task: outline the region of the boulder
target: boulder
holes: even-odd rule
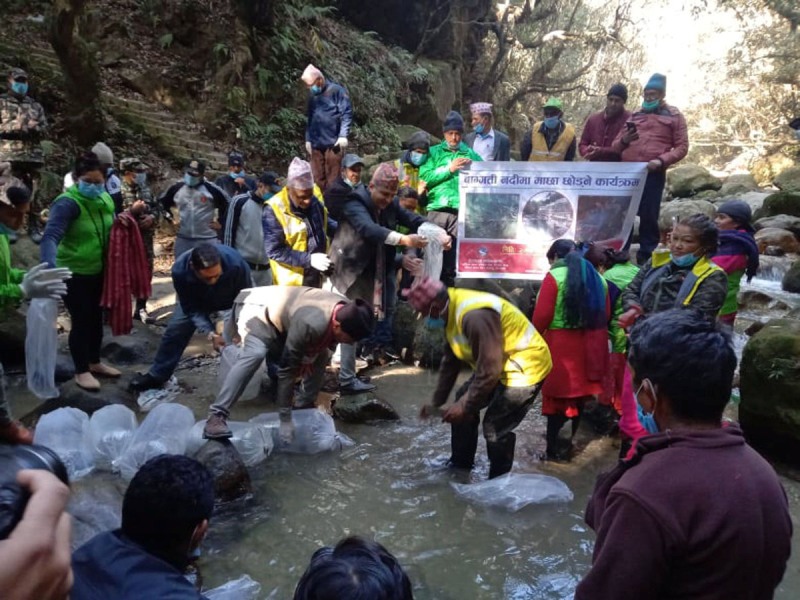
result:
[[[719,196],[736,196],[757,190],[759,187],[754,177],[749,174],[737,174],[729,176],[724,182],[719,191]]]
[[[676,198],[680,198],[692,196],[699,192],[706,190],[719,190],[723,184],[722,180],[714,176],[706,169],[698,165],[685,164],[672,169],[667,172],[667,182],[668,188],[672,196]]]
[[[108,337],[101,349],[101,356],[118,365],[125,365],[145,363],[151,360],[158,346],[158,337],[145,325],[135,321],[131,334],[119,336]]]
[[[739,418],[746,437],[755,448],[778,459],[800,467],[800,321],[789,319],[772,319],[747,342],[743,351],[741,365]]]
[[[757,273],[757,277],[773,281],[779,281],[791,267],[793,262],[792,257],[769,257],[761,256],[759,263],[759,268]]]
[[[212,475],[214,480],[215,497],[218,502],[227,502],[238,499],[251,493],[252,486],[249,474],[246,467],[239,454],[229,440],[208,440],[195,455],[195,459],[208,468]]]
[[[342,396],[338,398],[333,406],[333,416],[345,422],[354,423],[362,423],[379,420],[397,420],[400,418],[398,412],[387,402],[374,396],[370,396],[368,393],[349,396]]]
[[[800,192],[800,166],[793,166],[782,171],[774,180],[774,185],[782,191],[789,191]]]
[[[721,197],[715,200],[716,205],[728,200],[737,199],[745,202],[750,206],[751,210],[754,214],[762,208],[766,198],[773,194],[770,192],[766,192],[754,191],[732,197]]]
[[[11,249],[11,261],[12,267],[20,269],[27,270],[41,263],[40,256],[40,247],[29,239],[29,237],[21,232],[19,232],[16,240]]]
[[[699,192],[692,196],[692,199],[699,200],[707,200],[713,202],[720,198],[720,194],[718,191],[711,189],[713,190],[704,190]]]
[[[659,219],[659,228],[663,231],[672,230],[673,219],[678,219],[700,213],[713,217],[716,213],[716,208],[714,204],[705,200],[684,199],[667,203],[661,205],[661,209]]]
[[[795,293],[800,293],[800,260],[796,260],[784,276],[781,284],[784,291]]]
[[[771,194],[765,199],[761,208],[754,213],[754,219],[758,220],[762,218],[774,216],[782,214],[800,217],[800,192],[794,192],[782,191]]]
[[[753,161],[750,166],[750,171],[758,183],[763,186],[769,186],[779,174],[785,170],[794,166],[794,160],[782,152],[777,152],[768,156],[761,157]]]
[[[790,309],[788,305],[782,301],[777,299],[765,292],[751,289],[740,291],[738,295],[739,311],[750,310],[759,310],[763,311],[768,310],[776,312],[780,311],[784,312]]]
[[[438,369],[442,359],[444,352],[446,341],[444,328],[438,329],[431,329],[426,326],[424,320],[421,320],[417,327],[413,347],[414,348],[413,355],[414,361],[421,367]]]
[[[416,312],[408,302],[401,301],[397,303],[393,320],[393,338],[394,346],[401,354],[405,362],[412,362],[413,356],[414,340],[418,324],[421,320]]]
[[[56,360],[55,378],[56,383],[61,383],[70,380],[75,374],[75,370],[74,363],[70,355],[58,352]]]
[[[25,316],[12,310],[8,310],[4,318],[0,323],[0,361],[7,368],[11,366],[24,366],[25,362],[25,342],[27,330]]]
[[[795,235],[790,231],[783,229],[770,227],[759,230],[755,234],[755,239],[761,253],[768,247],[773,246],[779,248],[786,253],[794,253],[800,251],[800,243]]]
[[[775,216],[762,218],[754,223],[754,228],[757,230],[768,228],[777,228],[790,231],[800,237],[800,217],[789,215],[780,214]]]

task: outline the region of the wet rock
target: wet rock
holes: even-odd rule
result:
[[[707,200],[681,199],[661,205],[661,209],[659,219],[659,226],[662,231],[667,230],[671,230],[674,218],[678,219],[700,213],[713,217],[716,213],[716,206]]]
[[[139,409],[136,405],[134,396],[129,392],[121,382],[101,379],[101,390],[94,392],[88,391],[81,388],[71,379],[59,386],[60,397],[48,400],[37,408],[29,417],[35,421],[42,415],[63,407],[71,407],[76,408],[90,415],[97,410],[111,404],[123,404],[134,410]]]
[[[252,490],[251,480],[246,467],[239,454],[229,440],[208,440],[195,455],[195,459],[208,468],[214,478],[215,497],[218,502],[229,502],[250,494]]]
[[[773,192],[769,192],[754,191],[739,195],[734,198],[726,197],[721,198],[715,201],[718,204],[730,199],[738,199],[744,201],[750,206],[751,210],[754,214],[762,208],[765,201]]]
[[[744,332],[747,336],[752,336],[762,330],[766,324],[759,321],[755,321],[746,328]]]
[[[85,478],[72,482],[70,498],[67,509],[72,517],[72,548],[79,547],[101,532],[119,528],[121,521],[121,510],[125,487],[123,480],[116,474],[95,472],[91,478]]]
[[[791,308],[787,304],[774,298],[765,292],[753,290],[745,290],[739,292],[738,301],[740,307],[740,311],[745,309],[754,310],[762,310],[787,311]]]
[[[784,291],[795,293],[800,293],[800,260],[796,260],[784,276],[781,284]]]
[[[393,339],[395,348],[400,352],[406,362],[411,362],[413,356],[414,340],[418,324],[421,320],[416,312],[408,302],[398,302],[396,308],[393,323]]]
[[[776,228],[783,229],[793,232],[796,236],[800,236],[800,217],[782,214],[770,217],[761,218],[754,223],[754,228],[757,230],[768,228]]]
[[[774,185],[782,191],[789,191],[800,192],[800,166],[793,166],[782,171],[774,180]]]
[[[422,320],[417,328],[414,343],[414,360],[420,367],[438,369],[441,362],[444,352],[446,341],[444,328],[438,329],[430,329],[425,326]]]
[[[774,257],[783,257],[787,253],[783,249],[778,246],[771,245],[765,247],[763,251],[763,255]]]
[[[131,334],[111,337],[106,340],[101,349],[101,356],[118,365],[138,364],[148,362],[154,355],[158,345],[158,338],[146,326],[134,321],[134,327]]]
[[[62,383],[71,379],[75,373],[74,363],[70,355],[59,353],[56,359],[55,379],[56,383]]]
[[[757,220],[762,218],[774,216],[782,214],[796,216],[800,217],[800,192],[781,191],[770,195],[765,199],[761,208],[755,212],[754,217]]]
[[[362,423],[379,420],[397,420],[400,418],[398,413],[388,402],[376,397],[368,395],[368,393],[349,396],[342,396],[337,399],[333,407],[333,416],[341,421],[352,423]]]
[[[761,256],[759,263],[759,267],[757,276],[768,280],[779,281],[791,266],[793,262],[792,258],[788,257],[779,257]]]
[[[11,366],[24,366],[25,358],[26,319],[24,315],[14,312],[12,309],[0,323],[0,361],[7,369]]]
[[[800,465],[800,321],[789,319],[774,319],[748,341],[744,349],[741,364],[741,402],[739,408],[740,423],[748,440],[758,450],[794,465]]]
[[[759,187],[754,177],[750,173],[746,174],[737,174],[729,176],[724,182],[719,191],[720,196],[735,196],[757,190]]]
[[[706,190],[718,190],[722,187],[723,183],[721,179],[712,175],[707,169],[698,165],[684,164],[668,171],[667,176],[667,184],[672,196],[676,198],[683,198],[692,196],[699,192]]]
[[[769,246],[776,246],[786,253],[794,253],[800,251],[800,243],[795,235],[790,231],[773,227],[769,227],[760,230],[755,233],[755,239],[761,253]]]

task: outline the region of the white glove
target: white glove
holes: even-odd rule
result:
[[[331,262],[327,255],[323,253],[313,253],[310,257],[310,261],[312,268],[324,273],[330,268]]]
[[[279,427],[279,439],[281,443],[288,445],[292,443],[294,439],[295,429],[294,424],[292,419],[287,421],[281,420]]]
[[[312,153],[312,147],[311,142],[305,142],[305,147],[308,154],[311,155]]]
[[[339,147],[341,151],[345,151],[348,146],[348,141],[346,137],[339,137],[336,142],[335,146]]]
[[[47,269],[47,263],[41,263],[28,271],[24,276],[22,281],[19,286],[25,298],[47,298],[58,299],[65,294],[67,290],[65,280],[70,278],[72,274],[70,270],[66,268],[59,268]]]

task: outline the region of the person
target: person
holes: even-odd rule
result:
[[[274,285],[246,290],[237,295],[231,315],[226,324],[229,339],[240,339],[242,351],[223,382],[215,402],[211,407],[204,431],[205,438],[226,438],[232,435],[227,423],[229,413],[260,365],[268,356],[277,363],[277,402],[280,414],[280,438],[287,443],[291,443],[294,428],[291,416],[295,379],[303,377],[296,403],[300,407],[313,406],[323,383],[325,370],[336,343],[353,343],[365,337],[372,330],[373,318],[371,307],[361,299],[350,301],[338,294],[310,287]]]
[[[625,107],[628,97],[627,87],[621,83],[617,83],[609,87],[605,109],[589,116],[584,125],[578,147],[580,154],[585,160],[595,162],[615,162],[620,161],[620,155],[612,149],[612,144],[630,118],[631,114]]]
[[[292,600],[337,600],[346,598],[354,600],[413,600],[413,593],[410,580],[395,556],[379,543],[356,536],[350,536],[338,542],[335,547],[323,547],[314,552],[309,565],[298,583]]]
[[[236,249],[245,260],[250,268],[253,287],[272,285],[273,279],[269,260],[265,246],[265,231],[264,220],[267,209],[266,204],[273,196],[281,191],[282,186],[278,182],[278,175],[271,171],[266,171],[259,178],[254,191],[248,191],[233,197],[227,210],[224,231],[224,244]]]
[[[272,268],[274,285],[301,285],[321,288],[323,275],[330,267],[331,262],[327,255],[330,237],[336,228],[336,222],[330,219],[322,196],[313,183],[311,164],[295,156],[288,170],[286,186],[282,190],[267,201],[263,217],[264,246]]]
[[[352,191],[363,185],[361,179],[364,166],[364,160],[356,154],[346,154],[343,160],[341,174],[324,192],[324,204],[332,218],[337,221],[341,219],[342,215],[343,206]]]
[[[484,102],[478,102],[470,105],[472,131],[464,137],[464,142],[486,161],[510,161],[510,141],[507,135],[493,128],[493,121],[492,104]]]
[[[123,200],[121,192],[121,181],[114,169],[114,156],[112,150],[104,142],[98,142],[92,147],[91,151],[95,153],[100,161],[105,177],[105,189],[114,202],[115,214],[119,214],[123,209]]]
[[[647,176],[638,212],[640,218],[639,235],[639,247],[636,258],[639,265],[644,265],[658,244],[660,239],[658,222],[667,169],[684,158],[688,152],[688,137],[686,121],[678,109],[667,104],[664,100],[666,93],[666,76],[655,73],[645,85],[641,109],[632,114],[625,129],[620,132],[612,144],[612,150],[620,155],[622,162],[647,162]]]
[[[576,587],[575,600],[646,598],[650,599],[685,598],[727,599],[732,598],[771,599],[783,576],[791,550],[792,525],[786,495],[772,466],[746,443],[738,424],[722,423],[723,411],[728,404],[737,360],[730,340],[703,314],[694,310],[672,309],[651,316],[635,325],[631,332],[630,364],[640,405],[653,418],[659,432],[640,439],[630,460],[621,460],[613,470],[599,477],[586,510],[586,523],[597,532],[591,568]]]
[[[606,282],[590,263],[582,257],[573,241],[562,239],[554,242],[546,254],[552,267],[543,280],[533,313],[533,325],[544,338],[551,352],[553,367],[542,388],[542,413],[547,419],[546,442],[546,457],[555,460],[568,460],[585,403],[593,396],[600,396],[603,391],[603,381],[608,368],[608,342],[607,325],[611,310]],[[567,420],[571,421],[571,436],[567,447],[560,444],[559,433]]]
[[[513,431],[525,417],[552,366],[551,356],[545,341],[522,312],[506,300],[489,293],[455,288],[446,288],[443,283],[426,277],[410,289],[406,297],[413,308],[427,317],[426,326],[431,329],[444,328],[447,343],[439,369],[439,377],[431,402],[421,407],[420,418],[427,418],[445,404],[463,366],[469,366],[474,374],[455,392],[455,402],[443,412],[442,420],[451,424],[451,455],[448,465],[460,469],[472,469],[477,448],[480,413],[484,408],[483,431],[490,465],[489,478],[494,478],[509,472],[513,465],[516,437]]]
[[[748,282],[756,275],[759,265],[759,251],[754,238],[754,230],[751,224],[752,214],[750,206],[742,200],[729,200],[718,206],[715,224],[719,232],[719,247],[711,260],[725,271],[728,277],[728,291],[718,318],[730,331],[733,327],[738,310],[738,294],[742,277],[746,275]]]
[[[60,298],[66,291],[65,279],[71,274],[68,269],[45,269],[45,265],[40,265],[27,272],[21,269],[12,268],[8,235],[21,227],[31,205],[31,193],[22,181],[11,175],[12,169],[10,163],[0,163],[0,318],[9,318],[11,310],[16,307],[18,303],[27,298]],[[10,443],[32,443],[33,434],[19,422],[12,418],[6,395],[2,364],[0,364],[0,440]]]
[[[21,180],[31,191],[32,203],[32,211],[28,217],[28,231],[32,241],[38,244],[41,240],[41,213],[46,207],[38,197],[39,172],[44,163],[44,155],[40,143],[48,127],[45,111],[41,105],[28,95],[29,87],[29,76],[22,68],[11,68],[7,81],[8,91],[0,96],[0,162],[9,162],[14,176]]]
[[[535,123],[531,130],[525,133],[520,143],[520,153],[522,161],[573,161],[576,153],[576,135],[574,126],[563,121],[563,102],[559,99],[551,96],[543,106],[543,120]]]
[[[396,246],[400,245],[409,248],[422,248],[428,241],[415,233],[403,235],[396,231],[397,224],[407,226],[413,233],[425,222],[424,218],[401,208],[395,197],[398,189],[399,174],[391,163],[381,163],[373,174],[369,186],[354,190],[345,204],[342,218],[332,243],[330,253],[333,270],[330,278],[335,290],[350,299],[361,298],[369,299],[375,310],[379,321],[390,318],[394,310],[396,295],[395,281],[393,277]],[[374,390],[374,384],[364,382],[356,377],[356,347],[350,343],[341,346],[339,381],[341,394],[352,394]]]
[[[406,144],[407,148],[398,159],[393,162],[400,175],[400,186],[413,188],[418,195],[419,205],[417,212],[426,214],[418,209],[423,209],[427,204],[427,183],[420,178],[420,167],[428,160],[430,151],[430,137],[425,131],[418,131],[410,136]]]
[[[0,587],[3,591],[3,597],[18,600],[66,600],[70,595],[73,583],[73,573],[71,565],[71,518],[66,509],[70,494],[68,487],[51,472],[41,469],[25,469],[17,473],[16,482],[30,494],[22,518],[7,539],[0,541]]]
[[[225,219],[229,198],[222,189],[204,178],[206,166],[203,161],[192,159],[186,166],[183,180],[172,185],[159,199],[167,219],[171,220],[171,207],[177,206],[179,212],[180,220],[174,246],[174,254],[176,258],[201,244],[214,244],[219,242],[221,229]]]
[[[457,111],[450,111],[444,121],[443,126],[444,141],[430,148],[429,158],[420,166],[420,179],[426,183],[428,197],[427,208],[427,220],[443,229],[453,240],[452,246],[444,252],[441,279],[448,286],[455,284],[456,270],[456,242],[460,201],[459,182],[459,172],[469,169],[471,162],[482,160],[478,154],[461,141],[465,125],[462,117]]]
[[[180,455],[163,454],[146,461],[131,480],[123,498],[121,528],[100,533],[74,551],[72,559],[74,579],[70,600],[137,600],[147,598],[168,598],[176,600],[200,600],[205,598],[183,574],[192,556],[199,548],[207,533],[214,508],[214,480],[208,469],[194,459]]]
[[[158,226],[159,206],[155,200],[147,182],[148,166],[138,158],[133,157],[120,160],[120,171],[122,175],[120,189],[123,210],[127,210],[135,219],[142,237],[147,258],[148,267],[151,280],[153,275],[155,254],[154,243],[155,233]],[[137,298],[133,318],[148,323],[152,322],[146,309],[147,298]]]
[[[347,90],[339,84],[327,80],[321,71],[310,63],[303,72],[301,79],[309,91],[307,110],[307,124],[305,136],[306,149],[312,165],[314,180],[323,192],[334,182],[339,175],[343,156],[348,146],[348,138],[353,118],[351,101]]]
[[[137,392],[160,387],[171,377],[186,347],[195,331],[206,335],[214,350],[220,350],[225,344],[223,337],[217,334],[215,326],[211,319],[213,312],[230,310],[237,295],[241,290],[251,287],[250,269],[247,263],[235,249],[222,245],[202,244],[178,257],[172,267],[172,279],[177,299],[174,311],[161,340],[152,365],[147,373],[134,375],[129,384],[129,389]]]
[[[243,154],[235,150],[228,153],[228,173],[220,176],[214,181],[215,185],[225,191],[229,198],[250,192],[255,190],[256,186],[256,182],[254,178],[248,175],[245,168],[245,158]]]
[[[75,366],[75,382],[79,387],[91,391],[100,390],[100,384],[95,376],[116,378],[122,375],[120,371],[99,361],[103,335],[103,313],[100,307],[110,232],[114,217],[114,204],[105,187],[105,172],[96,153],[86,152],[77,158],[73,171],[77,179],[76,183],[53,202],[40,247],[41,260],[50,267],[66,267],[73,273],[68,282],[64,303],[70,315],[69,349]]]

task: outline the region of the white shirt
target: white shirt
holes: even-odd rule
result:
[[[488,133],[483,136],[476,133],[473,148],[474,151],[481,156],[484,161],[489,161],[493,160],[494,152],[494,132],[493,127]]]

